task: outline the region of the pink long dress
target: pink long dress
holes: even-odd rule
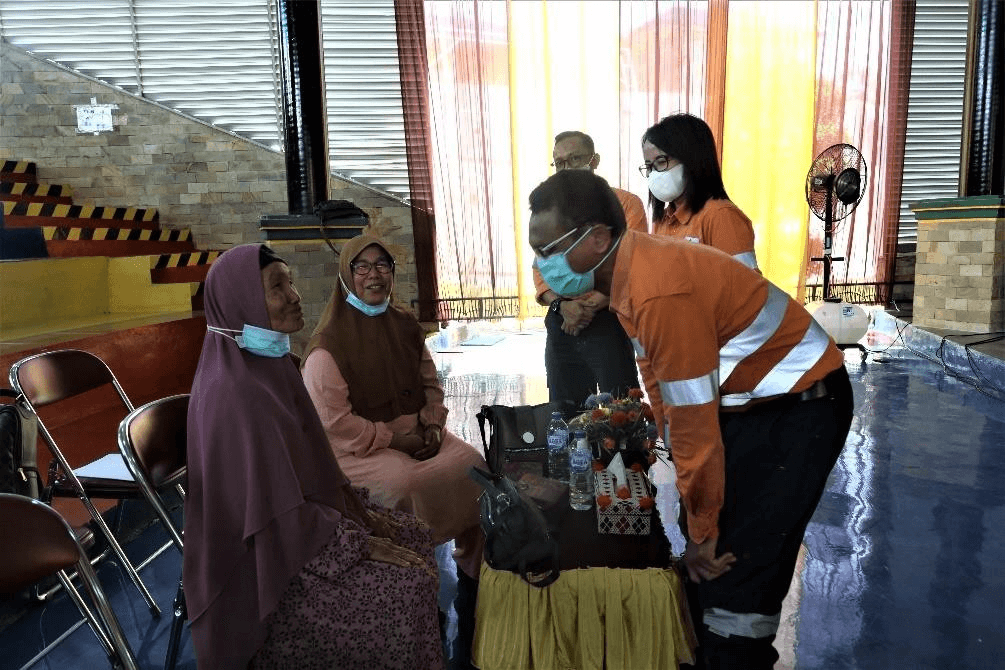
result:
[[[412,513],[431,526],[435,544],[455,539],[455,559],[460,569],[474,579],[478,579],[482,555],[483,537],[479,525],[478,497],[482,489],[466,475],[472,466],[488,469],[480,451],[446,430],[442,430],[442,447],[437,455],[425,461],[418,461],[401,452],[388,447],[393,433],[414,430],[419,424],[443,426],[447,415],[443,394],[430,353],[424,347],[420,369],[425,389],[426,403],[419,413],[400,416],[388,422],[373,422],[352,413],[347,384],[331,354],[323,348],[316,348],[308,355],[302,370],[305,384],[317,410],[340,468],[355,486],[367,488],[373,501],[390,508]]]

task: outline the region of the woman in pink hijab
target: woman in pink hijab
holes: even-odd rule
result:
[[[263,245],[245,245],[227,251],[213,265],[205,285],[205,308],[208,329],[193,386],[188,419],[188,454],[189,490],[185,505],[184,583],[198,667],[219,670],[254,668],[441,668],[443,664],[437,615],[437,576],[429,530],[413,516],[368,504],[365,492],[353,490],[334,459],[324,430],[289,351],[289,335],[305,325],[288,266]]]

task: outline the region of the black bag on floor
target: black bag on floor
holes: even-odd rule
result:
[[[0,404],[0,492],[18,494],[38,499],[40,491],[40,479],[37,467],[37,416],[21,401],[17,400],[17,393],[11,390],[0,388],[0,396],[14,398],[14,402],[9,404]]]
[[[501,474],[505,463],[511,461],[529,461],[544,464],[547,459],[547,429],[552,413],[558,409],[557,403],[545,403],[540,405],[528,406],[483,405],[480,412],[476,416],[479,424],[487,462],[492,472]],[[485,422],[489,423],[490,433],[487,440],[485,429]]]
[[[511,480],[503,476],[472,467],[468,475],[485,489],[480,498],[481,526],[485,536],[484,557],[490,568],[518,573],[528,584],[542,588],[551,584],[559,577],[559,544],[550,532],[543,514],[534,501],[520,492]]]

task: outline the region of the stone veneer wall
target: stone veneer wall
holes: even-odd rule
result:
[[[998,196],[977,196],[968,198],[930,200],[912,204],[918,223],[917,257],[913,309],[913,324],[922,327],[977,333],[1005,331],[1005,208],[1005,198]]]
[[[0,53],[0,160],[24,160],[37,162],[39,182],[71,185],[75,204],[157,208],[163,228],[189,228],[199,250],[215,250],[265,239],[258,228],[261,215],[288,212],[283,154],[236,136],[42,60],[4,41]],[[351,200],[370,214],[372,222],[405,257],[397,257],[396,301],[408,307],[417,294],[410,208],[395,198],[332,176],[330,198]],[[307,327],[294,337],[294,351],[301,350],[333,291],[338,259],[322,241],[272,245],[290,264],[302,296]],[[98,104],[116,104],[113,132],[77,135],[74,105],[89,104],[94,97]]]

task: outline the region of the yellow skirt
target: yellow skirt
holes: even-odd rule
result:
[[[674,570],[655,568],[640,570],[597,568],[564,571],[556,582],[543,589],[531,586],[514,573],[493,570],[483,563],[479,586],[473,663],[483,670],[677,670],[679,663],[693,663],[696,640],[679,576]]]

